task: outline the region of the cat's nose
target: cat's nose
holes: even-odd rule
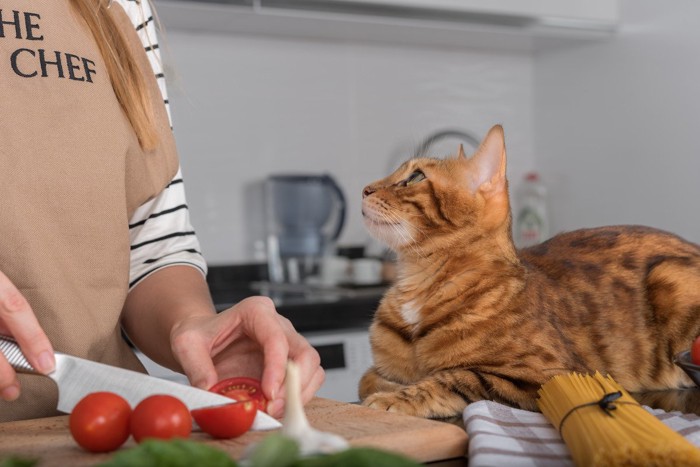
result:
[[[370,195],[376,191],[371,185],[369,185],[364,188],[362,193],[363,197],[364,198]]]

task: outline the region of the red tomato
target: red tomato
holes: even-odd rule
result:
[[[266,411],[268,401],[265,397],[262,391],[260,382],[256,379],[245,377],[233,377],[221,381],[212,386],[209,390],[237,400],[242,400],[242,392],[247,394],[257,405],[257,410]]]
[[[137,443],[148,438],[170,439],[176,437],[189,438],[192,428],[192,418],[186,405],[178,399],[169,395],[153,395],[142,400],[133,410],[130,426],[132,435]]]
[[[83,449],[93,452],[108,452],[117,449],[128,439],[130,432],[129,424],[131,413],[131,408],[126,400],[117,394],[109,392],[97,392],[86,395],[75,407],[69,417],[69,426],[71,434],[75,440]]]
[[[693,364],[700,365],[700,336],[696,337],[692,344],[691,349],[690,356],[691,354],[691,361]]]
[[[220,438],[225,439],[238,437],[245,433],[251,428],[257,412],[257,406],[254,401],[248,400],[219,406],[196,409],[192,411],[192,415],[199,426],[203,431],[216,438]]]
[[[227,392],[226,396],[240,402],[243,401],[249,401],[253,400],[248,390],[244,389],[237,389]],[[257,401],[256,404],[257,407]]]

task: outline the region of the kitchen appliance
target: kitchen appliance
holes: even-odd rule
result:
[[[281,174],[268,177],[265,186],[265,194],[268,266],[270,281],[277,283],[305,283],[319,276],[321,258],[332,251],[344,225],[346,212],[345,196],[337,183],[329,174]]]
[[[47,376],[56,382],[58,389],[58,410],[69,414],[78,402],[89,393],[100,391],[113,392],[123,396],[133,408],[143,399],[153,394],[170,394],[180,399],[190,410],[205,407],[232,403],[230,398],[204,390],[132,371],[56,352],[55,357],[56,365],[54,371]],[[12,367],[19,371],[30,373],[36,373],[12,338],[0,335],[0,350]],[[279,428],[281,423],[259,410],[254,421],[253,429],[264,430]]]

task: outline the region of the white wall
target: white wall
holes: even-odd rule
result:
[[[397,46],[234,35],[203,34],[172,30],[167,35],[165,52],[170,73],[170,93],[176,136],[179,146],[193,223],[198,232],[205,256],[211,264],[248,262],[253,258],[253,242],[262,236],[262,206],[257,185],[271,172],[328,172],[338,179],[349,200],[349,219],[340,243],[362,243],[367,239],[360,217],[361,187],[384,176],[410,154],[410,148],[433,131],[445,127],[461,127],[481,137],[495,122],[505,125],[510,157],[509,174],[515,179],[534,166],[532,57],[527,54]]]
[[[534,62],[535,116],[535,159],[550,189],[551,220],[555,230],[570,230],[578,227],[622,223],[640,223],[670,230],[700,243],[700,44],[700,3],[693,0],[662,2],[655,0],[624,0],[622,4],[623,24],[615,40],[537,55]]]

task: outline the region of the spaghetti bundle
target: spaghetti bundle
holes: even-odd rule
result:
[[[700,450],[648,412],[611,378],[597,373],[593,376],[574,373],[556,376],[542,386],[539,392],[538,406],[547,419],[558,429],[568,447],[576,466],[700,466]]]

